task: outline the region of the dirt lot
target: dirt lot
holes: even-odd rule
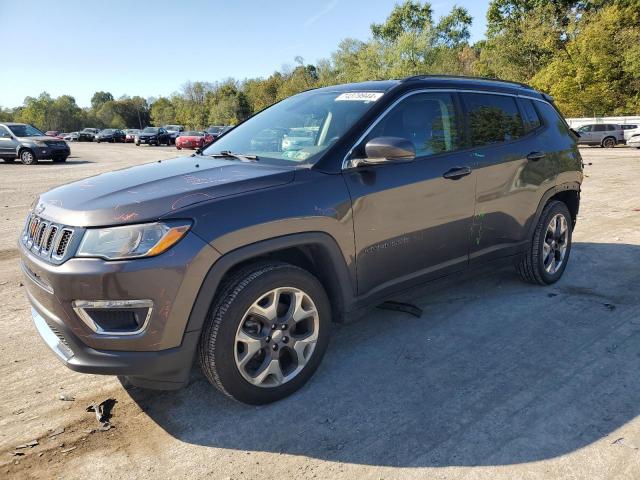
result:
[[[291,398],[266,407],[249,407],[232,402],[216,392],[195,368],[190,386],[178,392],[152,392],[124,388],[115,378],[76,374],[62,366],[39,338],[31,322],[21,280],[15,243],[29,205],[37,193],[66,182],[118,168],[176,155],[175,148],[122,145],[73,144],[68,164],[30,166],[0,164],[0,233],[5,240],[0,250],[0,320],[3,332],[0,352],[0,476],[15,478],[170,478],[493,479],[640,479],[640,220],[640,151],[626,148],[582,150],[586,165],[583,199],[571,260],[563,280],[549,288],[523,285],[511,270],[487,273],[413,291],[405,297],[425,309],[421,319],[381,310],[358,322],[335,327],[332,343],[321,367],[309,384]],[[114,397],[113,430],[97,432],[94,414],[85,412],[88,403]],[[17,446],[33,440],[39,445],[16,450]],[[74,401],[60,401],[60,395],[75,397]]]

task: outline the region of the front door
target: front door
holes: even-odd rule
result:
[[[0,126],[0,157],[10,157],[15,158],[17,150],[18,143],[13,137],[9,131],[4,126]]]
[[[414,144],[417,156],[413,162],[360,167],[345,170],[344,176],[352,198],[357,264],[358,290],[360,295],[409,281],[416,277],[433,277],[463,269],[467,266],[470,229],[474,209],[475,177],[470,157],[457,152],[461,144],[462,130],[454,93],[413,93],[402,100],[375,124],[365,138],[354,150],[353,158],[363,157],[366,142],[377,137],[389,136],[410,139]]]

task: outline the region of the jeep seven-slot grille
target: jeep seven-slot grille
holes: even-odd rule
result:
[[[73,228],[62,225],[54,224],[34,215],[27,220],[23,236],[23,244],[35,254],[45,258],[50,258],[55,261],[59,261],[63,260],[67,253],[74,230]]]

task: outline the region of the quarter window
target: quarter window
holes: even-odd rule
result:
[[[454,150],[460,147],[459,134],[453,98],[451,94],[443,93],[420,93],[411,95],[403,100],[390,111],[372,130],[367,136],[363,145],[370,139],[383,136],[400,137],[410,140],[414,144],[417,157],[424,157]]]
[[[464,94],[463,96],[467,110],[468,118],[471,134],[471,141],[473,147],[510,141],[522,137],[524,133],[523,123],[515,100],[512,96],[485,94]]]

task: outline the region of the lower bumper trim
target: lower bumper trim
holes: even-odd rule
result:
[[[74,352],[55,334],[44,318],[40,315],[36,309],[32,307],[31,311],[32,313],[32,318],[38,332],[45,342],[58,357],[66,363],[74,356]]]

